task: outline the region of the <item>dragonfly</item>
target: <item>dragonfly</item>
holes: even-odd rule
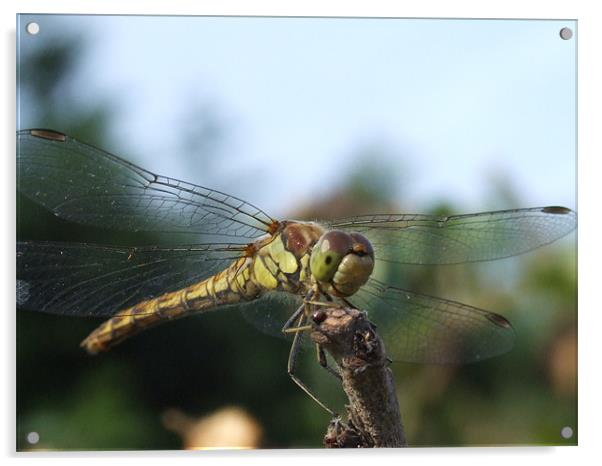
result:
[[[569,208],[554,206],[516,209],[447,216],[412,214],[370,214],[320,221],[277,220],[250,203],[229,194],[151,172],[117,156],[53,130],[31,129],[17,131],[18,191],[63,219],[86,225],[132,232],[158,232],[171,238],[165,244],[131,247],[98,244],[27,241],[17,242],[17,305],[22,308],[69,316],[107,317],[80,345],[91,354],[106,351],[134,334],[163,322],[240,303],[245,314],[266,332],[280,331],[294,335],[288,362],[288,373],[300,387],[324,407],[294,372],[301,333],[311,327],[312,313],[316,305],[352,307],[366,311],[379,330],[390,360],[436,364],[461,364],[479,361],[510,351],[515,337],[513,327],[505,317],[476,307],[403,289],[373,277],[375,264],[399,267],[405,264],[435,265],[487,261],[521,254],[555,241],[576,229],[576,213]],[[277,314],[265,311],[264,303],[276,296],[285,296]]]

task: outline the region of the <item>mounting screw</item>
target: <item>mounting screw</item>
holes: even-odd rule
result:
[[[570,28],[566,27],[565,27],[561,29],[559,33],[560,37],[564,40],[569,40],[572,38],[573,34],[572,30]]]

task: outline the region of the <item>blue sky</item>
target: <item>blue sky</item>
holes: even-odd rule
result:
[[[41,24],[40,35],[22,37],[22,47],[62,30],[77,29],[92,37],[81,69],[69,91],[80,103],[119,102],[112,126],[113,151],[156,172],[209,186],[245,198],[275,215],[285,214],[289,205],[307,202],[331,189],[355,166],[360,148],[376,145],[387,149],[390,175],[399,179],[398,204],[418,212],[439,201],[447,199],[467,211],[512,207],[490,203],[491,181],[496,174],[507,177],[527,206],[557,204],[575,208],[575,38],[564,42],[557,33],[564,25],[576,30],[575,22],[563,21],[364,19],[34,16],[22,18],[20,28],[33,19]],[[182,123],[196,106],[213,108],[227,125],[222,144],[209,171],[180,160]],[[43,125],[23,112],[23,127]]]

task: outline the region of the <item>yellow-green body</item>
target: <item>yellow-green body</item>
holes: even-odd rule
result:
[[[224,270],[196,284],[139,303],[122,311],[99,326],[80,344],[90,353],[96,353],[107,350],[136,333],[149,327],[168,320],[183,317],[194,313],[211,310],[221,306],[259,298],[262,294],[272,291],[284,291],[296,294],[305,294],[310,289],[312,282],[309,264],[311,250],[324,231],[322,227],[314,223],[296,222],[282,222],[277,227],[274,233],[261,238],[247,246],[246,253]]]

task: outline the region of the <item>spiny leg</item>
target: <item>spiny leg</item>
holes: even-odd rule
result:
[[[298,333],[302,331],[312,330],[312,325],[306,325],[302,326],[299,324],[295,326],[294,324],[297,319],[303,311],[307,317],[308,316],[311,308],[309,304],[313,301],[310,300],[317,295],[315,290],[310,290],[306,295],[303,304],[292,314],[290,318],[286,321],[281,330],[284,334],[293,333]]]
[[[338,307],[340,306],[336,303],[332,301],[320,301],[310,300],[305,303],[314,306],[334,307]]]
[[[292,332],[296,331],[295,322],[299,317],[301,313],[305,311],[306,315],[308,311],[308,307],[307,303],[316,295],[316,290],[310,290],[306,295],[303,302],[299,307],[289,318],[282,327],[281,331],[286,334]]]
[[[298,319],[300,315],[305,309],[305,304],[302,304],[291,316],[285,323],[282,328],[281,331],[284,333],[288,333],[289,329],[293,328],[296,320],[298,320]]]
[[[295,332],[289,355],[287,369],[289,375],[294,382],[309,396],[319,405],[328,412],[331,416],[336,417],[337,415],[332,409],[327,406],[313,394],[310,390],[295,374],[296,364],[301,342],[300,338],[301,334],[299,331]],[[297,328],[301,327],[307,317],[304,313],[300,313],[297,324]]]
[[[310,293],[306,297],[304,304],[300,306],[286,322],[282,329],[283,333],[287,333],[298,332],[303,330],[307,330],[313,326],[310,325],[306,326],[292,327],[293,321],[298,318],[301,311],[304,309],[307,316],[311,307],[323,306],[324,307],[336,307],[339,305],[331,301],[329,302],[311,300],[316,293]],[[328,363],[324,350],[320,345],[316,343],[317,359],[320,365],[339,380],[341,380],[341,376],[336,368],[331,367]]]

